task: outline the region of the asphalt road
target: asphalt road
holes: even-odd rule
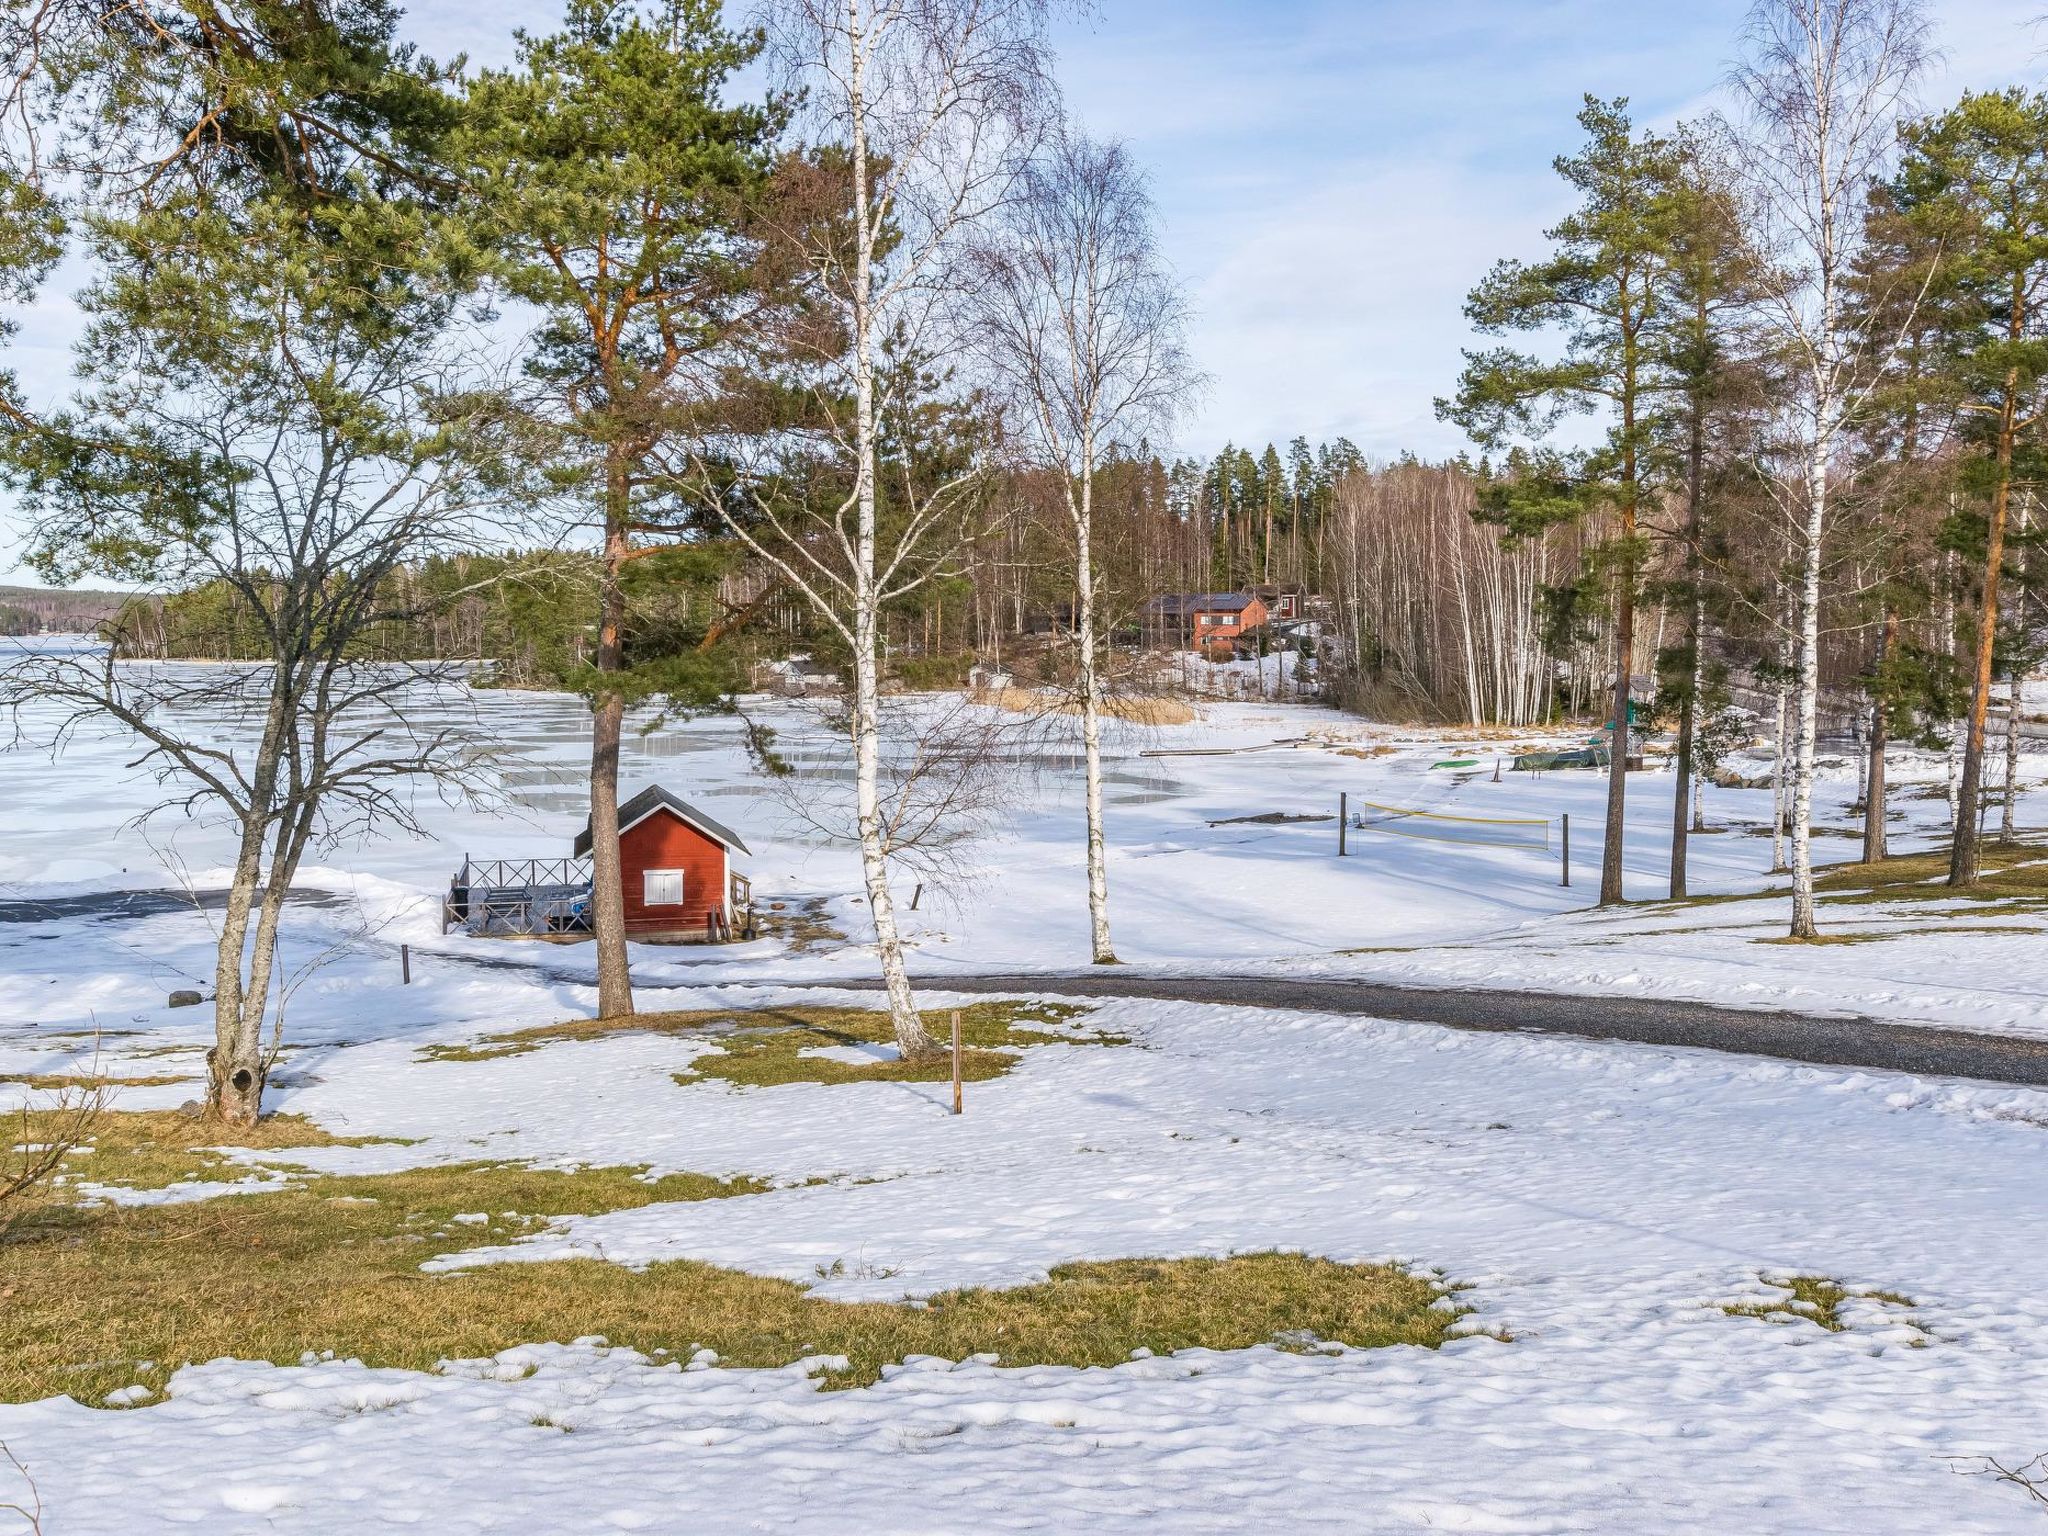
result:
[[[1107,969],[1099,972],[918,977],[921,987],[976,993],[1048,993],[1086,997],[1158,999],[1257,1008],[1276,1008],[1429,1023],[1473,1031],[1540,1033],[1742,1053],[1816,1064],[1980,1079],[2009,1084],[2048,1086],[2048,1041],[2029,1041],[1957,1030],[1891,1023],[1867,1017],[1822,1017],[1779,1011],[1735,1009],[1690,1002],[1486,989],[1425,989],[1364,982],[1228,976],[1186,978]],[[821,985],[879,990],[879,981],[835,981]],[[817,985],[822,983],[762,981],[760,985]]]

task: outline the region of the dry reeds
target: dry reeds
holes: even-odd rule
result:
[[[1105,697],[1101,705],[1103,715],[1128,723],[1154,727],[1191,724],[1200,718],[1199,712],[1186,700],[1168,696],[1114,696]],[[1066,695],[1007,686],[975,690],[973,701],[1017,713],[1072,716],[1080,714],[1079,702]]]

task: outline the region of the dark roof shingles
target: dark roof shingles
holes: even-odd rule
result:
[[[622,830],[657,808],[665,808],[726,846],[750,855],[751,851],[739,835],[659,785],[651,785],[619,806],[618,823]],[[582,857],[590,852],[593,842],[587,819],[573,846],[575,856]]]

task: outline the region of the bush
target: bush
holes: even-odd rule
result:
[[[911,691],[928,691],[964,688],[975,660],[971,652],[951,655],[932,655],[901,658],[892,663],[892,675],[898,686]]]

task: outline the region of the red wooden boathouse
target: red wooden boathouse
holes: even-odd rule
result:
[[[719,941],[752,936],[751,884],[731,868],[733,853],[750,854],[740,836],[657,784],[628,799],[619,809],[619,841],[626,930],[631,937]],[[464,859],[443,906],[443,931],[458,925],[474,936],[577,938],[591,932],[592,842],[588,822],[575,840],[573,858],[517,861]]]
[[[751,853],[737,834],[657,784],[631,797],[619,807],[619,845],[626,931],[631,937],[728,937],[750,907],[749,882],[731,869],[732,853]],[[573,844],[578,859],[590,855],[592,840],[588,822]]]

